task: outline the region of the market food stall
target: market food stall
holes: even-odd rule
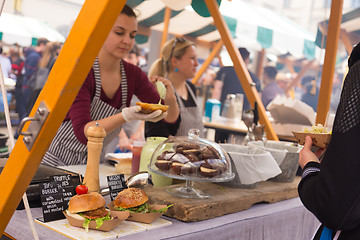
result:
[[[103,1],[90,0],[86,1],[50,74],[47,82],[39,96],[30,115],[43,124],[34,124],[39,128],[35,129],[32,121],[28,129],[31,133],[25,137],[21,136],[15,146],[0,176],[0,185],[2,189],[2,194],[0,198],[0,232],[3,233],[11,218],[22,196],[34,175],[40,163],[43,156],[78,92],[111,26],[118,14],[127,1]],[[250,77],[240,56],[230,36],[229,30],[219,12],[218,6],[214,0],[205,1],[233,61],[237,73],[243,80],[244,89],[252,105],[255,101],[259,102],[260,121],[266,125],[269,140],[277,138],[265,114],[264,108],[256,91],[251,85]],[[236,228],[231,222],[237,222],[258,216],[259,211],[267,210],[258,205],[254,209],[254,215],[248,215],[244,212],[236,213],[236,217],[228,221],[227,227]],[[297,199],[293,199],[288,201],[295,211],[290,210],[290,215],[297,217],[295,213],[302,213],[306,212]],[[288,218],[281,214],[282,209],[277,208],[284,204],[275,205],[275,214],[287,222]],[[214,224],[209,224],[213,230],[224,231],[215,217]],[[20,222],[23,212],[16,212],[15,223]],[[200,222],[204,229],[208,229],[210,234],[217,233],[203,226],[207,222]],[[196,231],[199,224],[195,224],[193,230],[189,234]],[[245,224],[244,228],[255,222],[250,221]],[[270,215],[271,225],[274,218]],[[186,228],[190,226],[178,223]],[[20,214],[17,219],[16,214]],[[82,27],[87,24],[86,28]]]

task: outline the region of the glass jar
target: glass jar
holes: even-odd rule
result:
[[[152,155],[159,144],[168,139],[164,137],[149,137],[146,139],[146,143],[141,152],[140,164],[139,171],[149,171],[148,166],[150,163]],[[154,186],[155,187],[159,187],[164,186],[171,185],[173,180],[174,179],[166,177],[153,173],[151,173],[152,179]]]

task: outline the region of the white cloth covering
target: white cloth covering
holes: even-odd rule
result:
[[[234,162],[236,174],[239,176],[241,184],[253,184],[260,181],[264,181],[270,178],[274,177],[278,175],[282,172],[277,163],[273,157],[270,153],[262,149],[252,148],[235,144],[220,144],[223,149],[228,152]]]

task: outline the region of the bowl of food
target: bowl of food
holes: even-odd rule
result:
[[[312,145],[321,148],[326,148],[328,145],[330,141],[331,137],[331,131],[329,131],[320,124],[316,124],[318,125],[313,126],[309,129],[310,128],[305,128],[303,132],[293,132],[293,134],[300,145],[304,145],[305,143],[305,137],[309,135],[312,139]]]

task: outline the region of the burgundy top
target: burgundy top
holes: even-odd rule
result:
[[[84,134],[84,128],[87,123],[91,121],[90,112],[91,101],[95,95],[95,83],[94,70],[92,68],[86,78],[80,90],[63,122],[71,120],[74,132],[78,140],[84,144],[86,144],[87,140]],[[158,103],[160,98],[158,93],[143,71],[138,67],[132,64],[122,61],[125,70],[128,86],[126,107],[130,106],[130,102],[133,95],[136,95],[142,102],[151,103]],[[122,100],[121,85],[116,92],[112,99],[107,97],[102,88],[101,91],[100,99],[115,108],[119,109],[121,108]]]

